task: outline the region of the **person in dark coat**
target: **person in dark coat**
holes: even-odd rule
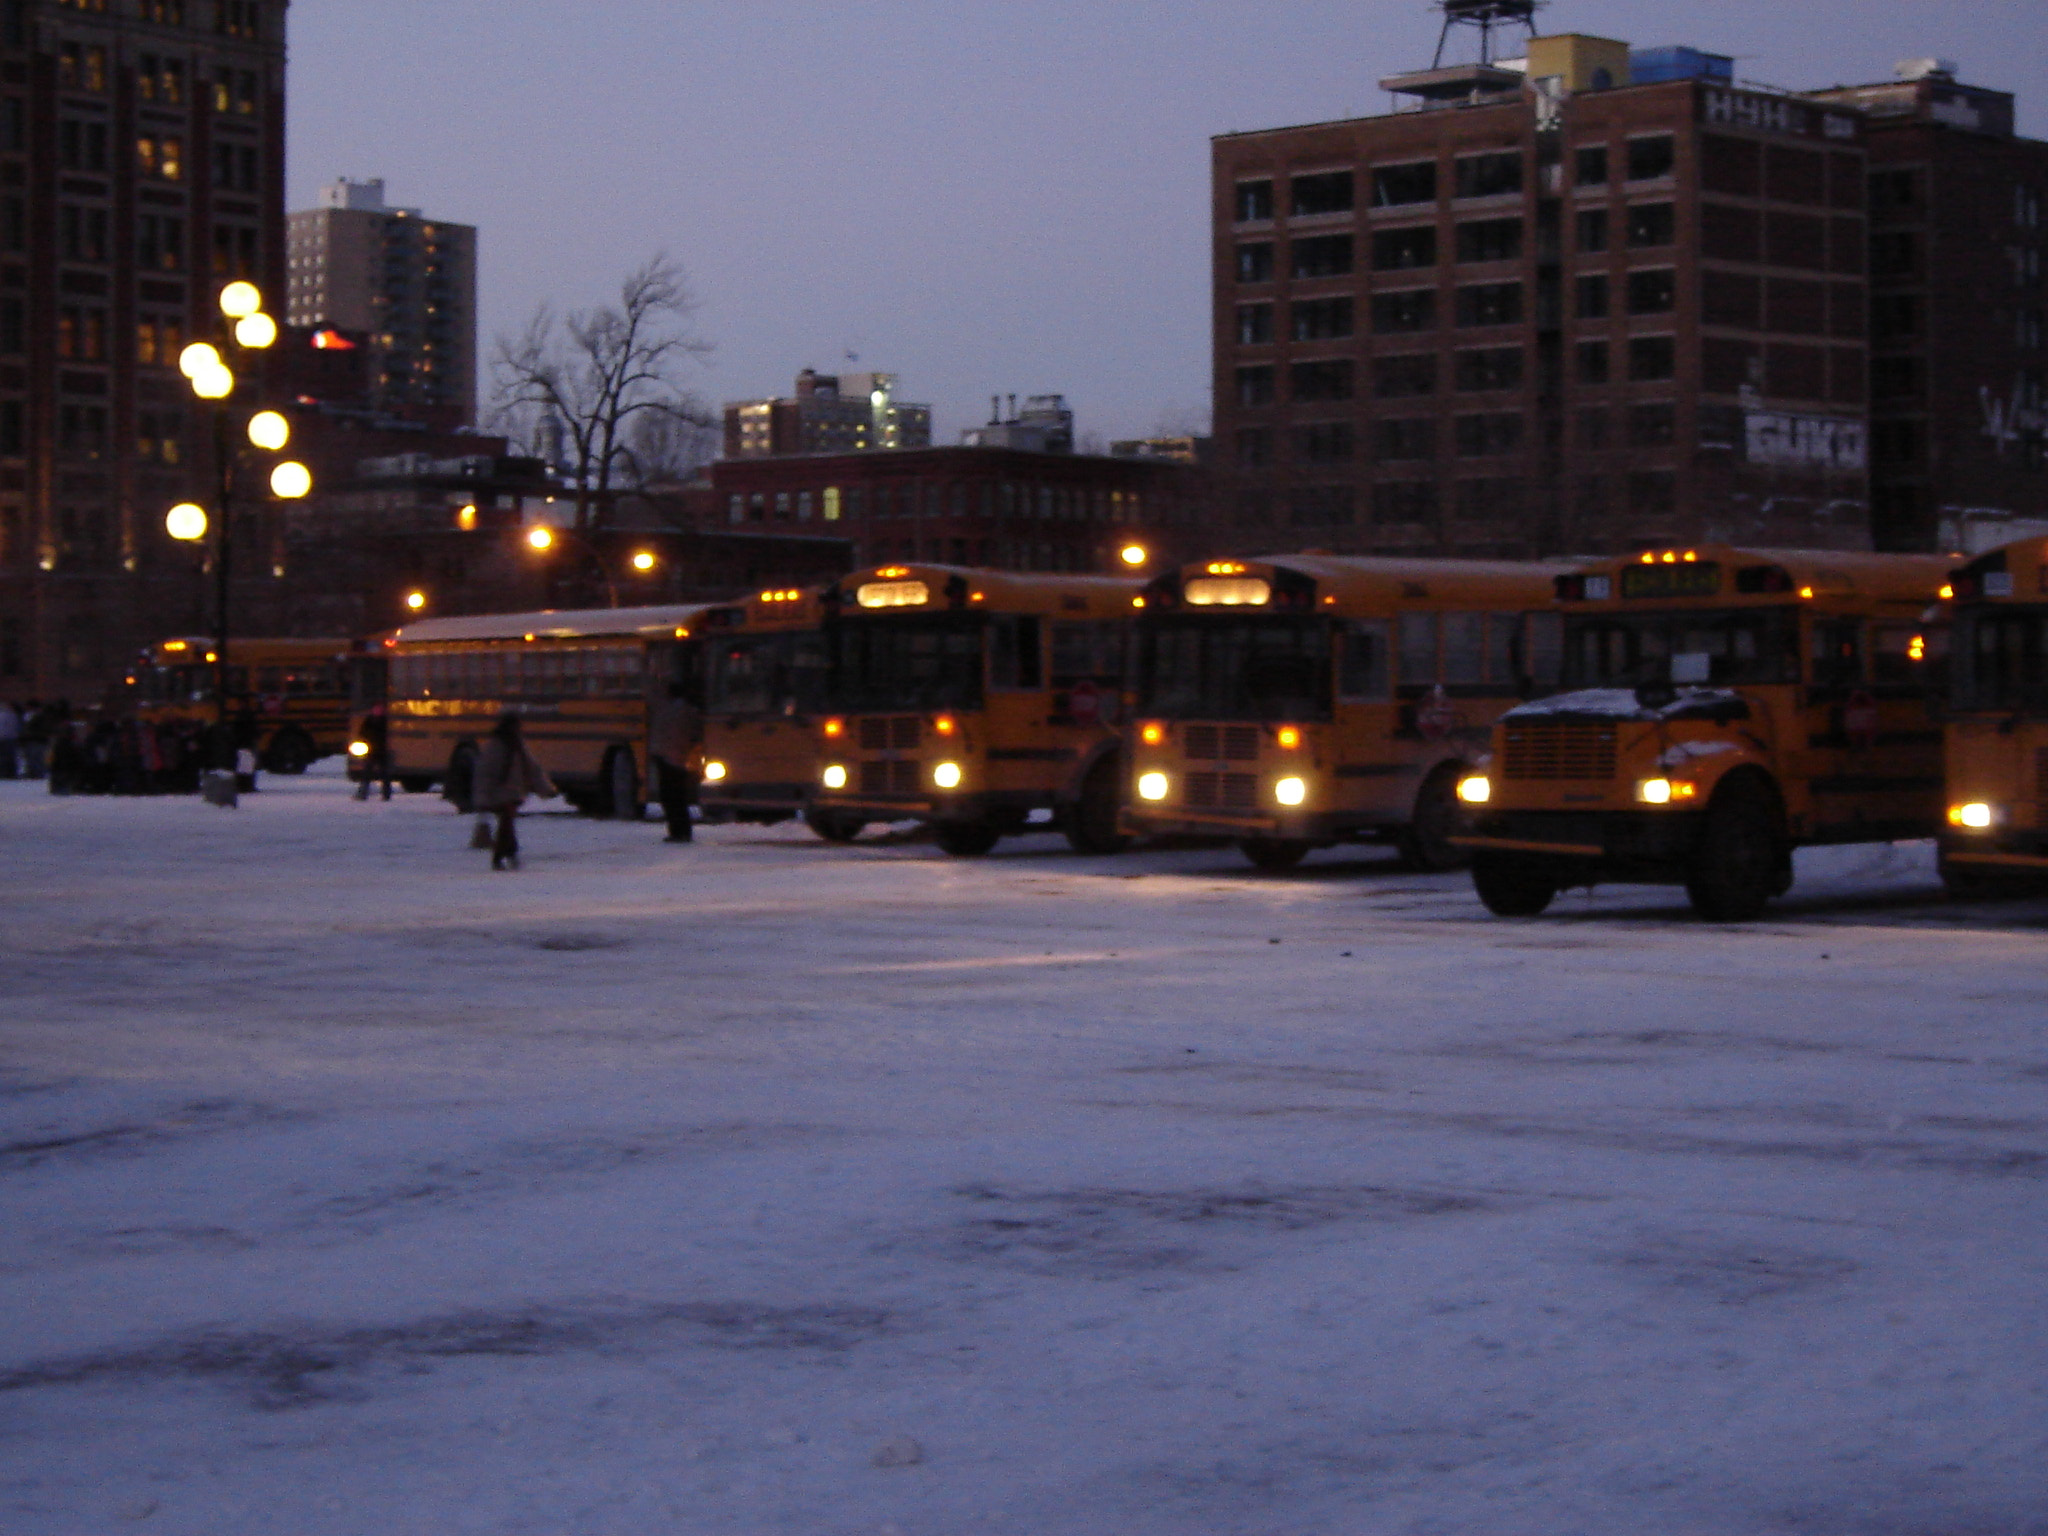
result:
[[[507,711],[499,719],[477,759],[470,802],[478,812],[488,812],[496,816],[496,832],[492,848],[492,870],[518,869],[519,849],[515,823],[521,806],[531,794],[550,799],[560,793],[524,744],[520,716]]]

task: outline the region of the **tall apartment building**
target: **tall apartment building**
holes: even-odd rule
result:
[[[724,454],[728,459],[924,448],[931,442],[931,407],[895,400],[896,375],[870,372],[826,376],[806,367],[797,377],[793,397],[731,402],[724,407]]]
[[[1876,540],[1880,548],[1976,550],[2048,529],[2048,335],[2044,335],[2044,202],[2048,202],[2048,143],[2017,137],[2013,96],[1957,83],[1954,64],[1926,58],[1900,64],[1896,81],[1816,93],[1817,99],[1860,109],[1867,123],[1870,170],[1872,360],[1871,365],[1872,508]]]
[[[343,178],[323,189],[318,207],[289,215],[289,320],[296,327],[364,333],[370,340],[373,398],[378,409],[444,429],[471,425],[476,419],[477,369],[476,230],[470,226],[428,218],[417,209],[388,206],[383,180],[352,181]]]
[[[220,286],[247,276],[275,295],[282,290],[285,39],[288,0],[6,0],[0,7],[0,694],[91,698],[150,637],[200,620],[203,590],[194,552],[167,538],[163,513],[210,482],[210,437],[176,366],[182,343],[214,332]],[[239,566],[261,580],[259,559]]]

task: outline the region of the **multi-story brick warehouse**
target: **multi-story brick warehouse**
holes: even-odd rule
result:
[[[1732,87],[1698,54],[1695,76],[1630,86],[1628,48],[1599,38],[1536,38],[1525,72],[1483,65],[1389,80],[1424,110],[1217,138],[1213,158],[1217,434],[1245,523],[1283,538],[1357,550],[1520,556],[1718,538],[1823,546],[1868,546],[1866,122],[1860,111]]]
[[[148,637],[203,617],[193,554],[164,533],[164,511],[210,481],[210,437],[176,366],[182,341],[212,332],[220,286],[249,276],[282,306],[285,0],[8,0],[0,6],[0,695],[93,695]],[[240,567],[261,582],[265,570],[255,549]]]
[[[1976,549],[2023,535],[2013,524],[2048,520],[2048,368],[2043,207],[2048,201],[2048,143],[2016,137],[2013,97],[1956,83],[1952,65],[1924,59],[1899,66],[1902,80],[1816,93],[1819,100],[1860,108],[1867,118],[1870,171],[1872,349],[1871,390],[1872,507],[1879,548]]]

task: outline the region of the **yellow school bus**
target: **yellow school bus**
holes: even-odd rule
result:
[[[1498,915],[1535,915],[1564,887],[1607,881],[1685,885],[1694,908],[1708,920],[1748,921],[1791,885],[1796,846],[1932,838],[1943,820],[1940,728],[1934,715],[1927,615],[1947,577],[1948,561],[1933,557],[1703,547],[1663,550],[1593,564],[1556,582],[1564,630],[1562,693],[1510,710],[1495,728],[1489,765],[1459,784],[1475,828],[1457,842],[1473,851],[1477,894]]]
[[[349,698],[340,659],[350,646],[346,639],[230,638],[228,653],[229,720],[232,727],[253,729],[258,758],[264,770],[281,774],[300,774],[315,760],[344,750],[348,738]],[[216,640],[189,635],[162,640],[139,656],[132,670],[136,718],[159,727],[183,723],[209,727],[219,718],[216,691],[218,677]]]
[[[1945,738],[1948,808],[1940,844],[1943,880],[1959,894],[2048,886],[2048,540],[2036,538],[2015,543],[1976,559],[1952,574],[1953,652]]]
[[[820,723],[818,785],[811,808],[843,829],[868,822],[913,819],[931,824],[942,849],[961,857],[986,854],[1002,836],[1020,832],[1033,812],[1049,810],[1075,850],[1106,854],[1126,845],[1118,825],[1121,773],[1118,726],[1135,601],[1143,584],[1136,579],[1015,573],[932,565],[892,565],[850,575],[823,590],[827,717]]]
[[[822,714],[826,671],[819,590],[791,587],[764,591],[746,601],[712,609],[702,619],[705,708],[700,799],[706,821],[772,824],[801,814],[820,835],[840,841],[857,833],[860,824],[814,810],[810,804],[818,786],[819,718]]]
[[[1455,867],[1465,856],[1448,841],[1460,825],[1456,782],[1485,748],[1491,724],[1510,705],[1555,683],[1560,620],[1550,611],[1553,579],[1564,567],[1303,554],[1198,563],[1149,585],[1138,623],[1137,699],[1126,826],[1137,833],[1229,836],[1262,869],[1290,868],[1311,849],[1344,841],[1393,840],[1411,863],[1428,870]]]
[[[384,640],[388,671],[387,736],[393,778],[411,787],[438,784],[457,807],[467,809],[477,754],[496,721],[507,710],[522,716],[527,746],[574,806],[597,813],[640,819],[662,743],[686,719],[693,737],[698,695],[696,627],[705,605],[521,613],[426,620],[406,626]],[[687,757],[693,744],[668,747],[668,755]]]

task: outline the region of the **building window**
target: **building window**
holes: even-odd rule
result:
[[[1335,401],[1352,399],[1354,392],[1354,365],[1348,358],[1295,363],[1291,370],[1290,385],[1292,399],[1297,402]]]
[[[1605,319],[1609,313],[1609,279],[1603,275],[1584,275],[1576,280],[1576,302],[1577,314],[1580,319]]]
[[[1629,342],[1629,377],[1635,381],[1653,381],[1673,378],[1676,372],[1675,341],[1671,336],[1636,337]]]
[[[1236,266],[1237,282],[1247,284],[1272,282],[1274,273],[1274,246],[1268,242],[1238,245]]]
[[[1577,216],[1577,244],[1580,251],[1586,253],[1605,252],[1608,248],[1608,215],[1605,209],[1581,210]]]
[[[1235,220],[1240,223],[1270,222],[1274,215],[1274,184],[1270,179],[1236,183],[1235,191]]]
[[[1290,519],[1294,527],[1318,527],[1347,526],[1354,523],[1356,514],[1356,491],[1350,486],[1324,486],[1320,487],[1298,487],[1290,492]]]
[[[1874,357],[1870,363],[1870,382],[1873,399],[1882,401],[1916,398],[1922,393],[1919,359],[1908,356]]]
[[[1435,266],[1437,258],[1436,230],[1432,225],[1376,232],[1373,238],[1373,264],[1375,271],[1402,270]]]
[[[178,217],[143,214],[136,219],[138,266],[145,271],[177,272],[184,267],[184,220]]]
[[[1522,443],[1523,419],[1518,413],[1491,413],[1459,416],[1454,421],[1454,441],[1456,454],[1460,457],[1480,457],[1515,452]]]
[[[1872,277],[1891,278],[1912,276],[1918,269],[1918,235],[1912,230],[1874,231],[1870,237],[1870,269]]]
[[[1240,428],[1236,435],[1236,455],[1239,466],[1245,468],[1262,468],[1270,465],[1272,458],[1272,434],[1269,428],[1262,427]]]
[[[1628,442],[1631,447],[1662,447],[1672,445],[1676,440],[1676,406],[1667,402],[1631,406],[1628,415]]]
[[[1610,350],[1606,341],[1585,341],[1576,346],[1577,379],[1579,383],[1587,385],[1603,385],[1609,383],[1611,375]]]
[[[1272,404],[1275,394],[1275,369],[1270,366],[1239,367],[1236,371],[1237,404],[1244,407],[1258,407]]]
[[[1374,524],[1435,524],[1439,514],[1439,499],[1437,485],[1432,481],[1381,482],[1373,487],[1372,516]]]
[[[839,487],[825,487],[822,494],[823,521],[836,522],[842,519],[842,493]]]
[[[1666,470],[1632,472],[1628,477],[1628,511],[1635,516],[1665,516],[1674,513],[1677,507],[1676,473]]]
[[[106,208],[65,204],[58,208],[59,252],[65,260],[99,263],[108,260],[108,236],[109,214]]]
[[[1518,516],[1522,509],[1523,481],[1513,478],[1460,480],[1456,485],[1455,510],[1459,519],[1491,521]]]
[[[1434,329],[1436,294],[1434,289],[1417,289],[1372,295],[1372,323],[1375,334],[1393,334]]]
[[[1521,255],[1523,241],[1523,223],[1519,218],[1460,223],[1456,228],[1457,260],[1461,263],[1481,263],[1516,259]]]
[[[1609,167],[1608,150],[1605,145],[1578,147],[1575,155],[1576,183],[1581,186],[1604,186],[1609,181]]]
[[[1609,440],[1609,411],[1597,408],[1578,411],[1576,419],[1575,434],[1577,447],[1587,450],[1599,450],[1607,447]]]
[[[1304,280],[1349,275],[1353,269],[1353,238],[1348,235],[1331,235],[1295,239],[1291,245],[1293,278]]]
[[[1296,430],[1295,449],[1297,458],[1310,463],[1346,462],[1354,458],[1355,436],[1353,425],[1348,422],[1311,423]]]
[[[0,355],[14,356],[22,354],[26,349],[25,305],[21,298],[12,295],[0,297]]]
[[[1466,328],[1519,323],[1523,317],[1523,296],[1521,283],[1502,283],[1463,286],[1456,290],[1456,324]]]
[[[98,173],[107,172],[110,142],[108,125],[104,121],[64,120],[58,124],[58,160],[62,169]]]
[[[1355,206],[1355,186],[1353,173],[1348,171],[1295,176],[1291,183],[1291,212],[1294,217],[1308,217],[1351,212]]]
[[[25,446],[23,401],[17,399],[0,400],[0,457],[17,458],[23,455]]]
[[[1432,354],[1411,354],[1377,358],[1374,362],[1375,394],[1380,399],[1411,398],[1435,393],[1437,386],[1437,358]]]
[[[1629,181],[1655,180],[1672,175],[1675,167],[1675,138],[1669,134],[1632,139],[1627,144],[1627,177]]]
[[[1668,203],[1629,206],[1626,215],[1626,244],[1632,248],[1654,248],[1672,245],[1676,239],[1675,205]]]
[[[1456,388],[1462,392],[1485,391],[1520,387],[1524,376],[1524,356],[1521,348],[1460,350],[1456,355],[1455,370]]]
[[[734,525],[742,524],[746,519],[746,497],[742,494],[734,493],[728,497],[728,522]]]
[[[1629,272],[1627,280],[1627,310],[1630,315],[1669,313],[1676,307],[1676,273],[1671,268]]]
[[[1437,197],[1437,165],[1433,160],[1405,164],[1377,166],[1372,171],[1374,207],[1404,206],[1435,201]]]
[[[1436,452],[1436,423],[1432,417],[1382,419],[1375,424],[1374,448],[1376,459],[1385,462],[1434,459]]]
[[[1523,157],[1517,150],[1462,157],[1455,162],[1455,196],[1464,199],[1519,194],[1523,186]]]
[[[1263,345],[1271,343],[1274,337],[1273,320],[1273,305],[1268,303],[1241,305],[1237,307],[1237,341],[1239,345]]]
[[[1354,332],[1354,301],[1348,297],[1296,302],[1290,312],[1292,340],[1304,342],[1349,338]]]
[[[1872,334],[1880,341],[1894,341],[1918,336],[1919,331],[1919,297],[1911,294],[1878,294],[1872,296],[1870,302]]]

